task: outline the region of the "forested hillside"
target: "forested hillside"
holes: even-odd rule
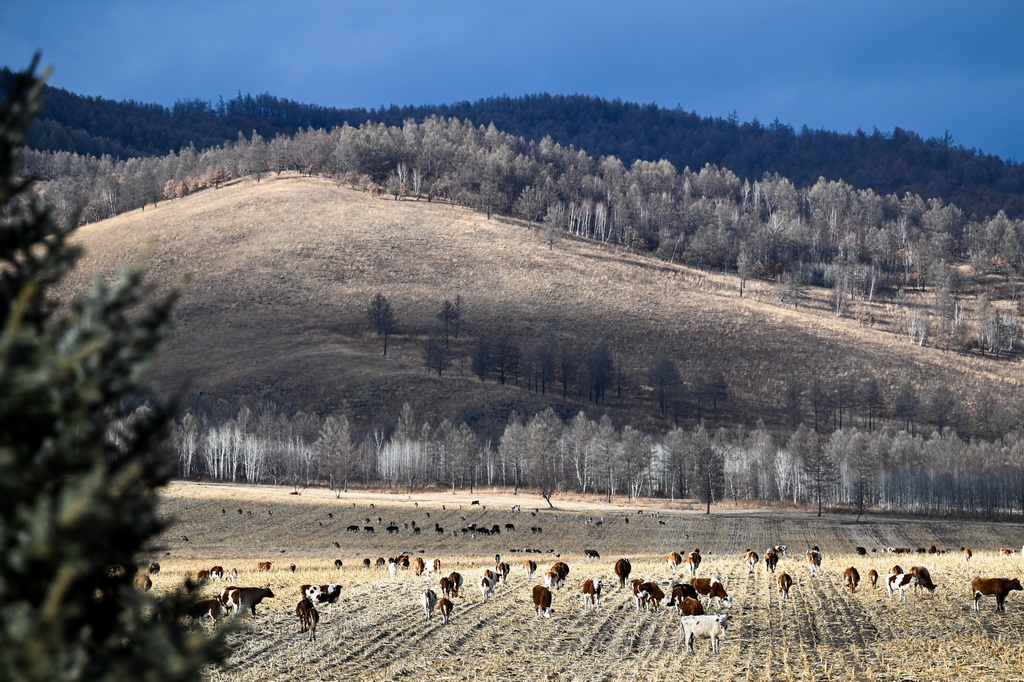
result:
[[[120,158],[163,155],[193,145],[200,150],[258,132],[264,139],[301,130],[370,123],[399,126],[410,120],[421,123],[433,116],[466,120],[539,143],[546,137],[563,146],[585,151],[593,157],[614,156],[628,166],[637,160],[654,161],[665,159],[679,169],[699,169],[709,164],[727,168],[744,181],[760,180],[766,173],[784,176],[800,189],[814,184],[820,178],[845,181],[856,189],[871,189],[882,195],[909,193],[954,203],[969,216],[985,217],[1003,209],[1010,217],[1024,217],[1024,167],[978,151],[957,147],[953,138],[926,139],[909,130],[867,131],[845,134],[805,127],[799,131],[777,120],[769,124],[700,116],[697,112],[576,95],[531,95],[427,106],[394,106],[377,109],[338,109],[294,102],[269,95],[241,95],[214,103],[198,100],[179,101],[171,108],[136,102],[118,102],[73,94],[59,88],[45,89],[46,109],[34,126],[30,143],[35,149]]]

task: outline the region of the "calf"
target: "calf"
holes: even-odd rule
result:
[[[621,588],[625,587],[626,581],[628,579],[631,572],[631,565],[629,560],[625,558],[621,558],[616,563],[614,567],[614,572],[619,580],[619,587]]]
[[[777,581],[779,586],[780,598],[783,600],[789,600],[789,591],[792,585],[792,578],[787,573],[783,572],[778,576]]]
[[[719,606],[731,607],[732,601],[731,596],[728,595],[722,583],[716,578],[694,578],[689,582],[696,590],[700,594],[708,597],[709,607],[712,599],[716,599]]]
[[[149,565],[148,570],[149,575],[154,578],[158,576],[160,572],[161,568],[159,563],[154,562]]]
[[[442,564],[439,558],[435,558],[428,564],[427,568],[428,572],[433,573],[440,572]]]
[[[389,559],[388,568],[389,574],[393,582],[396,579],[398,567],[398,562],[393,559]]]
[[[187,609],[187,616],[191,618],[193,623],[197,624],[201,624],[204,618],[209,618],[215,624],[224,612],[224,607],[218,598],[210,598],[198,602]]]
[[[531,580],[533,573],[537,570],[537,565],[535,561],[531,560],[526,560],[521,564],[525,570],[526,574],[528,580]]]
[[[134,578],[134,584],[136,588],[143,592],[148,591],[152,588],[152,581],[149,575],[142,573],[137,573]]]
[[[535,610],[538,616],[542,616],[549,618],[553,612],[551,605],[552,596],[550,590],[544,586],[540,585],[535,585],[532,593]]]
[[[479,584],[479,588],[484,602],[487,603],[489,596],[493,593],[494,587],[494,581],[486,575],[481,578]]]
[[[855,592],[860,580],[860,576],[859,573],[855,567],[848,567],[844,572],[844,580],[852,593]]]
[[[256,613],[256,607],[265,598],[275,598],[274,594],[269,586],[264,588],[248,587],[228,587],[221,591],[219,599],[228,615],[240,613],[243,609],[248,608],[254,617]]]
[[[449,578],[442,576],[439,581],[439,585],[441,592],[442,597],[448,597],[452,595],[452,584]]]
[[[683,602],[687,599],[699,600],[699,596],[695,588],[689,584],[674,584],[671,589],[669,602],[666,605],[670,607],[674,606],[679,614],[682,615],[682,608]],[[700,615],[698,614],[685,614],[688,615]]]
[[[719,650],[719,642],[727,629],[728,615],[712,615],[685,616],[681,618],[681,625],[684,641],[690,652],[694,652],[693,644],[696,637],[710,638],[712,652],[717,654]]]
[[[764,560],[766,567],[766,572],[770,572],[774,573],[779,557],[778,553],[773,550],[775,549],[769,549],[764,556]]]
[[[598,608],[600,600],[602,584],[601,580],[588,579],[583,583],[582,590],[584,606],[587,608]]]
[[[806,562],[811,576],[814,577],[820,568],[822,560],[822,555],[820,551],[817,547],[815,547],[807,551],[806,556]]]
[[[758,554],[752,550],[748,549],[744,555],[743,554],[743,559],[748,568],[749,573],[754,573],[755,567],[759,560]]]
[[[1009,556],[1013,554],[1015,550],[1008,548],[999,548],[999,553],[1004,556]]]
[[[906,590],[917,584],[919,580],[912,574],[900,573],[890,574],[887,579],[887,590],[890,601],[897,590],[900,592],[901,601],[905,601],[905,596]]]
[[[878,572],[874,569],[871,569],[868,574],[868,578],[870,583],[873,590],[876,589],[879,576]]]
[[[314,604],[326,604],[328,608],[328,617],[332,616],[334,606],[340,602],[342,587],[340,584],[328,584],[326,585],[320,585],[320,592],[314,602]]]
[[[433,590],[427,588],[421,593],[420,602],[424,609],[425,617],[428,621],[431,620],[434,611],[438,601],[436,594]]]
[[[223,567],[218,565],[211,568],[209,572],[210,579],[214,581],[218,581],[222,579],[224,575],[224,571]]]
[[[672,574],[675,574],[677,568],[682,562],[682,556],[677,552],[673,551],[666,556],[666,562],[671,570]]]
[[[312,601],[307,598],[303,598],[297,605],[296,612],[300,622],[300,633],[309,632],[309,640],[314,642],[316,638],[315,634],[319,620],[319,615]]]
[[[568,565],[563,562],[556,562],[550,570],[558,574],[559,578],[560,586],[564,583],[570,571]]]
[[[453,604],[448,598],[441,598],[437,604],[437,609],[441,617],[443,624],[447,624],[451,616],[453,609]]]
[[[1022,591],[1022,586],[1019,579],[995,578],[986,578],[976,577],[970,585],[974,596],[974,603],[973,607],[975,611],[980,610],[980,601],[982,596],[993,595],[996,599],[996,611],[1005,611],[1005,601],[1010,591]]]

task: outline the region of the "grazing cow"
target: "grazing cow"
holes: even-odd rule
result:
[[[272,570],[274,565],[274,561],[260,561],[257,565],[257,570],[261,572],[268,572]]]
[[[764,559],[766,567],[766,571],[774,573],[780,555],[773,549],[769,549],[764,555]]]
[[[969,548],[963,547],[961,549],[961,553],[965,562],[965,564],[969,565],[972,557],[972,552]]]
[[[440,572],[442,566],[440,558],[435,558],[428,564],[427,568],[428,572],[435,573]]]
[[[400,568],[406,569],[410,568],[410,558],[407,554],[403,554],[394,559]]]
[[[679,607],[679,609],[681,616],[698,616],[706,614],[699,599],[689,597],[685,597]]]
[[[725,607],[731,607],[732,601],[731,596],[728,595],[722,583],[716,578],[694,578],[689,582],[697,591],[700,594],[708,597],[709,607],[712,599],[716,599],[720,608],[724,602]]]
[[[583,583],[582,590],[584,606],[588,608],[595,608],[599,607],[602,584],[601,580],[588,579]]]
[[[448,576],[451,583],[452,597],[458,597],[463,584],[463,576],[457,572],[453,572]]]
[[[336,570],[341,570],[343,566],[343,564],[342,560],[338,559],[337,558],[334,562],[334,566]]]
[[[693,644],[696,637],[709,638],[711,642],[711,649],[713,653],[719,653],[719,642],[727,629],[728,615],[715,615],[685,616],[681,618],[681,625],[684,641],[690,652],[694,652]]]
[[[683,560],[684,567],[688,568],[691,579],[696,578],[697,571],[701,562],[702,558],[700,554],[699,549],[695,548],[694,550],[686,555]]]
[[[852,593],[854,593],[859,583],[860,579],[859,573],[855,567],[849,567],[843,572],[844,580]]]
[[[152,581],[148,574],[141,573],[137,573],[134,578],[134,584],[137,589],[144,592],[149,591],[152,587]]]
[[[350,525],[346,528],[347,532],[358,532],[359,530],[359,526],[357,525]]]
[[[479,582],[479,586],[481,594],[485,603],[487,602],[489,597],[494,589],[494,581],[486,575],[484,575]]]
[[[1019,579],[995,578],[985,578],[977,577],[972,580],[971,587],[974,597],[973,609],[976,611],[980,610],[980,601],[982,596],[993,595],[996,599],[996,611],[1005,611],[1005,601],[1010,591],[1019,591],[1023,589]]]
[[[551,591],[547,587],[540,585],[535,585],[533,589],[532,595],[536,613],[538,617],[542,615],[549,619],[553,612],[551,605],[552,597]]]
[[[600,555],[597,550],[589,549],[584,549],[585,559],[599,559]]]
[[[931,592],[935,590],[937,586],[932,581],[928,569],[921,566],[914,566],[910,568],[910,573],[917,578],[917,582],[914,586],[914,591],[917,592],[922,588],[929,590]]]
[[[525,560],[522,565],[525,570],[526,574],[528,580],[532,579],[532,574],[537,570],[537,565],[535,561],[531,560]]]
[[[999,548],[999,553],[1004,556],[1008,556],[1013,554],[1015,550],[1008,548]]]
[[[202,583],[208,582],[210,579],[210,572],[208,569],[204,569],[197,572],[197,582]]]
[[[312,601],[308,599],[304,598],[297,604],[296,613],[300,622],[300,633],[309,632],[309,641],[316,641],[315,631],[319,622],[319,614]]]
[[[743,559],[747,566],[750,573],[754,573],[755,567],[759,560],[758,554],[752,550],[748,549],[744,555],[743,554]]]
[[[878,572],[874,569],[871,569],[868,574],[868,578],[870,583],[873,590],[876,589],[879,576]]]
[[[319,586],[320,590],[316,598],[313,600],[315,604],[326,604],[328,608],[328,617],[332,616],[334,606],[340,602],[342,587],[340,584],[327,584]]]
[[[564,582],[568,575],[570,571],[569,566],[565,563],[560,561],[552,565],[551,570],[555,572],[559,575],[560,581]]]
[[[822,555],[820,551],[817,547],[815,547],[807,551],[806,556],[806,560],[808,568],[812,577],[816,576],[818,571],[820,568],[822,560]]]
[[[666,557],[666,562],[671,570],[672,574],[675,574],[677,568],[682,562],[682,556],[677,552],[674,551],[669,553]]]
[[[256,613],[256,607],[265,598],[275,598],[274,594],[269,586],[264,588],[250,587],[231,587],[223,589],[219,596],[220,601],[228,615],[240,613],[243,609],[248,608],[254,617]]]
[[[669,602],[666,605],[670,607],[674,606],[679,614],[682,615],[682,603],[688,598],[698,600],[699,596],[697,592],[693,586],[689,584],[673,584],[671,589]],[[698,614],[686,614],[689,615],[700,615]]]
[[[635,603],[638,610],[657,609],[665,601],[665,594],[657,583],[649,581],[643,581],[639,579],[632,580]]]
[[[149,575],[154,578],[158,576],[160,572],[161,568],[159,563],[154,562],[149,565],[148,570]]]
[[[887,579],[887,590],[890,601],[897,590],[900,592],[901,601],[905,601],[906,590],[917,584],[918,580],[913,574],[903,573],[889,575]]]
[[[614,567],[614,572],[619,580],[619,587],[621,588],[625,587],[626,581],[628,579],[631,572],[631,564],[629,560],[625,558],[621,558],[616,563]]]
[[[779,586],[780,598],[784,600],[789,600],[789,591],[792,585],[792,578],[786,573],[784,572],[779,575],[777,579]]]
[[[209,574],[210,579],[214,581],[218,581],[222,579],[224,575],[224,571],[223,567],[218,565],[211,568]]]
[[[452,585],[451,580],[447,577],[441,577],[439,581],[439,585],[441,592],[442,597],[447,597],[452,596]]]
[[[376,568],[383,568],[387,565],[387,561],[386,559],[382,557],[378,557],[375,562],[375,564],[374,564]]]
[[[415,557],[412,561],[412,566],[415,576],[421,576],[425,569],[425,563],[421,557]]]
[[[431,619],[437,603],[437,594],[432,590],[426,587],[421,594],[420,598],[420,602],[424,609],[425,617],[428,621]]]
[[[866,548],[861,546],[857,546],[855,549],[856,553],[860,556],[866,556],[868,553]]]
[[[368,558],[364,558],[362,564],[363,565],[365,569],[370,569],[372,565],[372,561]]]
[[[195,624],[201,624],[204,618],[209,618],[215,624],[224,612],[224,606],[218,598],[211,598],[200,601],[188,608],[187,614]]]
[[[441,598],[437,604],[437,609],[441,617],[443,624],[447,624],[451,616],[453,609],[453,604],[448,598]]]

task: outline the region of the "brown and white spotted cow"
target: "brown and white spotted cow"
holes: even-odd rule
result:
[[[228,587],[221,591],[219,599],[228,615],[238,614],[245,609],[249,609],[254,617],[256,613],[256,606],[261,603],[263,599],[276,597],[268,585],[264,588],[250,587]]]
[[[694,550],[688,553],[683,559],[683,564],[686,569],[688,569],[691,580],[695,578],[702,559],[699,548],[694,548]]]
[[[524,560],[522,565],[526,573],[527,579],[531,581],[533,573],[537,570],[537,565],[535,561],[531,560]]]
[[[224,576],[225,571],[222,566],[217,565],[211,568],[209,572],[209,576],[212,581],[217,581],[221,580]]]
[[[599,579],[587,579],[583,584],[582,589],[583,601],[585,608],[599,608],[600,600],[602,585],[602,581]]]
[[[463,585],[463,576],[457,572],[453,572],[448,576],[451,583],[452,598],[458,597]]]
[[[971,587],[974,601],[973,608],[976,611],[980,610],[980,601],[983,596],[991,595],[996,597],[996,611],[1005,611],[1005,601],[1010,591],[1019,591],[1023,589],[1019,579],[995,578],[985,578],[977,577],[972,580]]]
[[[614,572],[619,581],[619,587],[624,588],[631,572],[631,562],[626,558],[620,558],[616,563],[614,567]]]
[[[549,571],[545,573],[543,578],[544,584],[549,590],[557,590],[559,586],[559,581],[558,574],[553,571]]]
[[[672,574],[675,574],[678,566],[682,565],[683,558],[681,554],[674,551],[669,553],[666,557],[666,562],[670,569]]]
[[[708,597],[708,603],[710,607],[712,599],[716,599],[719,606],[731,607],[732,602],[732,598],[728,595],[724,586],[718,578],[694,578],[689,582],[696,590],[700,594]]]
[[[999,551],[1000,555],[1005,556],[1010,556],[1014,554],[1014,550],[1009,548],[1000,548]]]
[[[567,564],[564,562],[559,561],[552,565],[551,570],[559,575],[559,587],[563,586],[569,574],[570,570]]]
[[[961,549],[961,554],[965,562],[965,564],[969,565],[971,561],[972,557],[972,552],[969,548],[963,547]]]
[[[876,589],[879,576],[878,572],[875,569],[871,569],[868,574],[868,578],[870,583],[873,590]]]
[[[890,601],[895,593],[898,589],[900,595],[901,601],[905,601],[905,594],[908,589],[917,584],[918,580],[913,574],[907,573],[898,573],[894,574],[890,574],[887,579],[887,590]]]
[[[822,561],[822,554],[819,548],[816,546],[809,549],[806,553],[806,561],[810,574],[812,577],[816,576],[820,568]]]
[[[599,559],[600,555],[597,550],[589,549],[585,549],[584,554],[586,559]]]
[[[668,607],[674,607],[679,615],[683,615],[682,610],[683,602],[687,599],[699,600],[699,594],[691,584],[673,584],[670,593],[670,598],[667,604]],[[689,615],[698,615],[696,614],[686,614]]]
[[[447,624],[451,616],[453,609],[453,604],[448,598],[441,598],[437,604],[437,610],[441,617],[443,624]]]
[[[657,583],[652,581],[644,581],[637,579],[632,580],[635,603],[638,610],[649,610],[657,611],[660,606],[665,602],[665,595],[663,591]]]
[[[849,588],[851,593],[854,593],[860,581],[860,575],[856,568],[851,566],[844,571],[844,581]]]
[[[497,580],[503,585],[507,584],[507,578],[510,572],[510,565],[505,562],[498,562],[494,569],[497,576]]]
[[[780,599],[784,600],[788,600],[790,596],[789,593],[793,583],[792,578],[786,573],[784,572],[778,575],[777,581],[779,586]]]
[[[494,580],[487,575],[481,577],[479,584],[479,588],[484,602],[486,603],[494,590]]]
[[[542,615],[549,619],[553,612],[551,605],[552,597],[551,591],[543,585],[535,585],[533,589],[532,595],[536,613],[538,617]]]
[[[754,551],[749,549],[744,553],[743,558],[744,562],[747,566],[750,573],[754,573],[755,567],[759,560],[759,555]]]
[[[442,564],[440,558],[434,558],[427,566],[427,571],[431,573],[439,573],[441,569]]]
[[[764,560],[766,568],[766,572],[774,573],[779,559],[779,554],[773,549],[769,549],[764,556]]]
[[[188,608],[187,614],[195,624],[201,624],[204,619],[208,618],[216,624],[216,623],[224,613],[224,607],[218,598],[211,598],[200,601]]]

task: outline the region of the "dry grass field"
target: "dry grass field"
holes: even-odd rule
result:
[[[729,385],[728,422],[781,424],[783,383],[793,377],[805,385],[815,376],[827,379],[849,372],[874,372],[888,396],[907,377],[923,387],[936,381],[969,399],[983,386],[1002,396],[1023,377],[1019,360],[997,361],[912,345],[901,331],[899,307],[884,299],[860,306],[877,321],[871,328],[832,314],[827,291],[810,289],[811,301],[797,309],[780,303],[774,284],[752,281],[740,299],[737,278],[666,263],[616,247],[562,238],[550,249],[543,235],[522,225],[450,205],[376,198],[326,179],[284,175],[259,182],[248,179],[81,228],[76,238],[87,252],[61,292],[67,300],[98,275],[109,278],[150,247],[151,281],[163,290],[193,275],[176,310],[176,326],[154,376],[168,388],[186,383],[223,402],[269,398],[321,413],[344,409],[359,429],[410,402],[420,419],[465,418],[477,425],[503,424],[511,409],[527,412],[563,402],[567,414],[587,406],[586,400],[536,394],[472,377],[468,357],[478,333],[510,338],[528,348],[550,324],[563,343],[587,348],[604,336],[631,378],[623,396],[610,395],[604,408],[626,411],[621,422],[654,429],[664,428],[647,385],[651,359],[662,348],[678,362],[684,379],[713,366],[723,369]],[[441,378],[425,370],[421,351],[427,334],[440,329],[435,316],[445,298],[463,297],[466,334],[455,344],[458,360]],[[393,337],[386,359],[366,320],[366,307],[376,291],[385,294],[394,305],[401,333]],[[722,416],[705,414],[713,426]]]
[[[556,510],[547,510],[541,498],[490,493],[334,493],[313,488],[292,496],[287,489],[175,483],[162,495],[162,510],[175,520],[153,556],[164,567],[153,589],[168,589],[193,572],[218,564],[239,570],[238,585],[271,585],[274,593],[233,637],[228,668],[209,671],[210,680],[479,680],[483,679],[572,680],[1007,680],[1024,679],[1024,593],[1011,593],[1005,613],[997,613],[991,597],[974,613],[968,584],[975,575],[1019,577],[1024,570],[1020,553],[1024,530],[1020,525],[868,517],[857,524],[852,516],[817,517],[809,513],[735,510],[724,504],[710,516],[664,500],[637,507],[584,499],[555,499]],[[709,608],[708,613],[729,613],[729,626],[718,655],[712,654],[707,640],[699,640],[692,656],[683,646],[678,617],[669,611],[637,612],[629,592],[615,587],[612,565],[621,555],[632,559],[633,576],[654,580],[667,587],[674,581],[663,555],[700,546],[704,559],[698,575],[720,577],[734,600],[731,609]],[[401,570],[393,582],[385,569],[363,569],[362,560],[401,554],[441,559],[443,572],[460,571],[467,581],[448,625],[426,620],[416,598],[425,586],[437,589],[438,576]],[[294,614],[301,583],[335,583],[343,585],[342,603],[329,618],[323,612],[316,643],[308,643]],[[938,588],[932,593],[908,594],[904,604],[866,583],[871,568],[883,575],[896,563],[927,566]],[[795,577],[790,602],[782,603],[762,561],[749,574],[740,557],[748,547],[760,553],[773,544],[789,545],[777,568]],[[529,592],[556,559],[571,566],[566,587],[555,593],[551,619],[536,617]],[[508,581],[485,604],[474,585],[497,553],[513,567]],[[871,551],[888,546],[973,548],[973,562],[966,566],[958,551],[939,555],[890,555]],[[516,525],[499,536],[452,537],[450,532],[467,523]],[[605,591],[598,611],[584,610],[579,585],[590,577],[602,579]],[[814,544],[825,553],[821,572],[812,579],[800,555]],[[842,583],[842,571],[852,564],[862,575],[861,587],[852,595]],[[540,571],[528,581],[520,564],[526,557],[536,560]],[[272,573],[256,572],[257,561],[275,561]],[[600,551],[599,560],[584,560],[583,549]],[[1017,547],[1013,556],[998,556],[998,547]],[[401,528],[395,535],[384,532],[391,520]],[[855,546],[867,547],[869,556],[856,556]],[[413,522],[424,530],[418,535],[404,525]],[[213,595],[222,584],[204,587]]]

